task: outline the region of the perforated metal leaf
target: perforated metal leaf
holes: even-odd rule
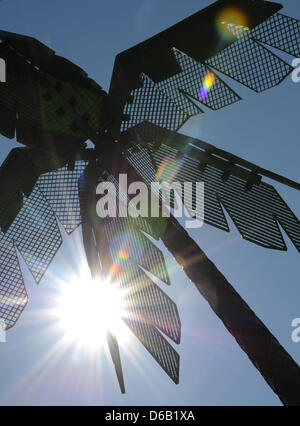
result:
[[[73,150],[86,140],[86,129],[81,129],[84,123],[96,132],[103,122],[105,113],[103,112],[106,95],[96,83],[91,81],[83,70],[64,58],[55,55],[53,51],[43,44],[32,38],[3,31],[0,31],[0,56],[5,60],[7,69],[7,81],[0,85],[1,110],[5,113],[1,116],[0,125],[0,132],[10,138],[14,137],[16,130],[16,139],[23,144],[48,150],[50,156],[55,152],[57,161]]]
[[[149,186],[151,182],[156,179],[151,179],[153,168],[151,161],[149,157],[149,152],[147,149],[143,150],[143,154],[142,158],[139,154],[141,152],[141,148],[136,149],[135,146],[128,150],[124,152],[126,159],[129,152],[133,154],[130,157],[130,161],[132,158],[136,159],[135,164],[135,169],[139,172],[140,168],[144,170],[143,178],[147,175],[148,180],[146,181]],[[129,213],[127,219],[128,225],[132,226],[141,230],[157,240],[160,238],[159,232],[157,230],[155,226],[153,226],[149,218],[145,218],[141,216],[135,217],[131,217]],[[119,182],[116,177],[113,176],[105,170],[101,176],[101,180],[111,182],[113,183],[116,189],[116,194],[120,204],[127,205],[130,211],[128,194],[123,191],[119,191]],[[168,277],[165,282],[169,282]],[[142,173],[139,174],[142,176]]]
[[[184,156],[178,159],[175,151],[163,145],[154,155],[158,165],[168,156],[168,161],[173,169],[171,178],[180,182],[189,181],[199,181],[205,183],[205,222],[228,231],[228,227],[220,205],[221,202],[232,218],[243,238],[268,248],[287,250],[276,220],[278,220],[296,247],[300,252],[300,223],[273,187],[264,183],[254,185],[250,191],[245,191],[245,181],[232,175],[225,183],[223,179],[223,172],[208,165],[204,171],[199,170],[199,161],[195,160],[190,156]]]
[[[150,78],[145,75],[141,75],[142,87],[131,92],[132,102],[125,105],[124,114],[129,115],[129,120],[123,122],[121,126],[121,131],[127,130],[142,122],[147,121],[161,126],[171,130],[177,130],[190,116],[174,103],[174,101],[167,97],[161,90]]]
[[[6,329],[13,327],[21,314],[27,303],[28,299],[16,251],[15,247],[12,241],[1,233],[0,238],[0,317],[5,323]]]
[[[73,231],[80,225],[81,221],[80,209],[78,191],[78,180],[87,164],[87,162],[83,160],[79,161],[76,161],[74,165],[74,170],[69,170],[67,165],[55,171],[44,174],[38,179],[37,184],[41,191],[44,195],[67,232],[69,234]]]
[[[238,40],[217,55],[207,60],[207,64],[213,67],[236,80],[242,84],[257,92],[268,89],[277,85],[292,71],[292,67],[267,49],[250,38],[244,37]]]
[[[182,72],[168,79],[158,83],[158,87],[168,95],[172,99],[182,106],[183,106],[183,100],[186,105],[186,111],[189,111],[190,115],[195,115],[203,112],[194,106],[192,102],[183,95],[182,92],[188,94],[197,101],[202,103],[208,107],[214,110],[222,108],[240,100],[241,98],[227,85],[218,77],[205,65],[197,62],[187,55],[174,48],[172,49],[173,53],[181,68]],[[207,93],[201,93],[201,89],[204,90],[205,79],[209,78],[210,75],[213,80],[213,84],[211,90]]]
[[[110,247],[110,251],[114,264],[115,277],[121,288],[124,295],[124,307],[125,311],[124,318],[134,319],[154,326],[158,328],[176,343],[180,343],[180,332],[181,328],[179,316],[175,303],[162,291],[158,285],[154,283],[150,277],[143,272],[134,261],[129,253],[121,249],[115,251],[115,245]],[[109,229],[105,231],[110,235]]]
[[[54,257],[62,242],[60,233],[54,213],[43,195],[36,187],[32,192],[29,198],[25,199],[23,206],[12,225],[4,236],[16,244],[29,268],[37,282],[39,282]],[[3,257],[0,262],[6,263],[7,259]]]
[[[257,40],[295,56],[300,57],[300,21],[294,18],[278,13],[276,13],[264,22],[260,24],[251,31],[251,36]]]
[[[300,252],[300,222],[273,187],[260,181],[251,170],[230,168],[228,160],[222,162],[219,157],[215,157],[207,154],[213,147],[201,141],[202,151],[196,146],[197,140],[152,126],[143,125],[135,131],[144,142],[152,141],[147,145],[154,163],[150,161],[149,154],[144,146],[136,145],[134,155],[130,149],[127,154],[132,166],[137,167],[136,155],[138,150],[141,163],[147,164],[146,168],[138,167],[138,171],[147,182],[153,178],[155,172],[160,181],[179,182],[183,188],[184,182],[204,182],[204,222],[228,231],[229,229],[222,207],[223,206],[230,215],[243,238],[267,248],[286,250],[286,246],[279,228],[278,223],[282,226],[295,246]],[[185,194],[185,205],[190,214],[194,215],[196,205],[195,192],[191,194]],[[196,217],[203,221],[202,203]],[[171,191],[171,202],[175,201]]]
[[[89,265],[94,276],[105,273],[112,283],[117,283],[122,292],[123,318],[125,322],[166,372],[174,381],[178,382],[179,357],[177,353],[161,334],[156,330],[159,329],[175,342],[179,344],[180,338],[181,326],[178,312],[175,304],[152,279],[152,275],[156,276],[162,281],[169,283],[169,279],[163,255],[140,231],[139,226],[132,217],[99,217],[96,211],[96,193],[95,189],[99,182],[106,180],[113,182],[117,179],[101,170],[100,162],[89,166],[79,180],[79,188],[81,212],[83,219],[83,237]],[[151,272],[151,277],[145,271]]]
[[[123,112],[129,115],[129,122],[115,122],[111,133],[115,135],[143,121],[154,123],[169,129],[176,129],[180,121],[168,104],[164,104],[158,95],[149,94],[149,111],[153,112],[153,101],[158,103],[159,116],[145,112],[145,89],[140,88],[140,75],[147,75],[154,87],[163,93],[179,108],[189,116],[201,113],[198,102],[194,103],[193,98],[213,109],[219,109],[239,100],[239,96],[219,78],[210,71],[209,66],[214,68],[256,91],[265,90],[278,84],[292,71],[292,67],[259,43],[259,41],[293,53],[299,52],[299,24],[294,20],[277,13],[283,7],[278,4],[259,1],[235,0],[217,2],[148,40],[119,54],[116,59],[109,94],[112,105],[121,117]],[[218,29],[224,22],[220,20],[225,6],[237,6],[243,10],[248,19],[248,31],[239,31],[236,37],[223,38]],[[209,92],[202,96],[201,91],[205,85],[205,77],[209,72],[213,75],[214,83]],[[131,106],[130,93],[135,98]],[[242,35],[246,36],[238,39]]]
[[[125,322],[141,342],[175,383],[178,383],[179,365],[179,356],[175,350],[157,330],[158,328],[176,343],[180,343],[180,336],[181,326],[178,312],[175,304],[139,267],[131,251],[126,251],[127,234],[125,221],[120,219],[113,219],[109,224],[105,226],[105,231],[109,245],[110,252],[114,263],[115,278],[120,285],[123,293],[123,303],[125,312],[123,318]],[[120,235],[118,241],[114,238],[117,232]],[[135,238],[138,239],[138,233]]]
[[[7,329],[14,326],[22,312],[28,300],[16,250],[18,249],[36,281],[39,282],[47,269],[59,248],[62,242],[60,233],[55,216],[49,204],[36,186],[28,198],[24,198],[23,204],[14,221],[5,234],[0,233],[0,317],[5,321]]]
[[[131,225],[134,221],[132,217],[130,220],[123,218],[116,218],[104,227],[105,229],[114,261],[117,262],[119,253],[125,253],[128,257],[128,259],[123,259],[125,261],[134,262],[150,272],[166,284],[170,284],[170,280],[168,274],[163,254],[155,245],[134,226]],[[121,258],[121,264],[122,266],[122,257],[120,254],[119,263]]]
[[[170,377],[176,384],[179,382],[179,362],[180,360],[179,355],[174,349],[158,331],[156,328],[146,323],[139,321],[133,320],[126,318],[124,320],[129,327],[154,358],[166,372]]]

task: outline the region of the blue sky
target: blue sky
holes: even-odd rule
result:
[[[62,337],[62,331],[54,325],[51,313],[53,296],[57,293],[57,277],[67,279],[78,270],[82,257],[80,250],[80,229],[69,237],[63,235],[64,243],[38,288],[27,269],[23,268],[30,300],[19,322],[7,335],[7,344],[0,343],[0,405],[26,404],[135,405],[280,405],[280,402],[194,287],[180,269],[171,275],[172,286],[163,288],[177,304],[182,322],[182,341],[177,349],[181,356],[180,384],[176,386],[160,368],[134,336],[130,337],[122,356],[127,394],[120,394],[114,371],[105,348],[92,356],[87,349],[75,351],[73,346],[57,351],[57,343]],[[39,1],[35,0],[3,0],[0,4],[0,29],[35,37],[80,66],[107,91],[115,55],[203,8],[213,2],[196,0],[87,0],[83,2],[68,0]],[[224,79],[243,97],[242,101],[217,112],[209,112],[190,120],[181,131],[186,134],[197,137],[299,182],[299,97],[300,83],[294,84],[289,76],[281,85],[258,95],[229,79]],[[291,342],[292,320],[300,316],[299,255],[285,235],[288,252],[269,251],[243,240],[227,215],[231,231],[227,233],[207,225],[198,230],[191,230],[192,236],[296,361],[300,364],[300,344]],[[299,218],[300,214],[299,193],[276,183],[276,188]],[[284,7],[283,13],[300,19],[299,0],[281,0]],[[4,160],[11,148],[18,144],[0,136],[0,161]],[[290,63],[293,57],[279,54]],[[159,243],[168,260],[170,255]]]

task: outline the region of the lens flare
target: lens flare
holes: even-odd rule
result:
[[[177,173],[178,169],[179,163],[178,164],[179,159],[170,154],[167,154],[161,162],[157,170],[156,174],[156,178],[159,180],[165,180],[167,181],[174,177],[174,174]]]
[[[205,76],[202,83],[202,86],[199,93],[199,97],[200,101],[203,101],[207,96],[209,92],[212,88],[215,83],[216,79],[216,76],[214,72],[210,71],[205,75]]]
[[[237,7],[233,6],[229,6],[222,9],[219,13],[217,17],[216,23],[217,29],[219,33],[224,39],[229,40],[233,39],[234,35],[228,26],[228,24],[232,24],[237,27],[243,28],[249,30],[249,20],[245,12],[241,9]]]
[[[111,276],[117,275],[121,270],[118,264],[114,263],[112,266],[110,273]]]
[[[118,256],[121,261],[125,261],[129,259],[129,254],[127,252],[120,250]]]

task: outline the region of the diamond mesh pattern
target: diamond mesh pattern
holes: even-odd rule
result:
[[[144,178],[146,183],[149,185],[156,180],[154,167],[148,148],[139,144],[129,148],[126,152],[126,156],[131,164],[132,164],[137,172]]]
[[[181,326],[179,316],[176,305],[136,264],[130,251],[128,259],[121,259],[119,253],[126,253],[121,243],[118,250],[116,244],[112,244],[109,248],[115,266],[114,270],[117,271],[117,280],[124,292],[124,299],[125,317],[145,322],[159,328],[162,331],[176,343],[180,343],[180,330]],[[106,236],[114,238],[115,234],[112,225],[109,229],[105,227]],[[126,236],[120,235],[124,242]]]
[[[155,227],[151,226],[151,222],[150,222],[149,218],[144,218],[140,216],[136,218],[131,218],[130,216],[126,219],[130,225],[138,228],[150,235],[154,238],[158,240],[160,238],[159,234],[156,230]],[[101,181],[108,181],[114,183],[116,190],[118,199],[119,197],[119,183],[113,176],[108,174],[109,173],[104,172]],[[139,166],[141,166],[144,170],[149,168],[149,163],[146,163],[146,161],[142,162],[142,160],[148,160],[148,157],[143,156],[143,158],[140,158]],[[122,196],[123,195],[121,192],[121,198],[120,202],[128,204],[128,197]],[[144,177],[146,174],[139,173],[139,169],[137,168],[139,174]],[[130,157],[129,160],[130,162]]]
[[[86,241],[85,245],[91,247],[86,253],[91,256],[89,263],[93,269],[98,269],[97,265],[93,266],[97,262],[103,262],[103,266],[110,272],[123,291],[123,308],[125,312],[123,318],[125,322],[145,347],[157,361],[168,375],[177,383],[178,382],[179,360],[178,354],[159,332],[158,328],[175,342],[179,343],[181,330],[179,315],[175,304],[150,278],[141,268],[147,269],[169,284],[169,280],[163,255],[145,236],[141,234],[136,223],[136,219],[119,217],[106,219],[101,219],[95,215],[95,209],[89,208],[94,201],[88,198],[82,200],[83,209],[91,214],[85,223],[94,231],[85,230]],[[105,180],[114,181],[114,177],[108,175],[100,171],[100,182],[105,176]],[[93,235],[98,237],[101,241],[96,241]],[[97,231],[104,230],[104,235]]]
[[[173,101],[163,94],[155,84],[146,75],[142,74],[141,78],[143,83],[143,86],[130,92],[133,97],[133,102],[124,106],[124,114],[129,114],[129,121],[122,121],[121,128],[122,132],[142,122],[147,121],[170,130],[177,130],[189,117],[186,113],[179,109]]]
[[[120,250],[130,254],[130,259],[150,272],[166,284],[170,284],[170,281],[163,254],[153,243],[138,230],[140,229],[151,235],[158,239],[159,237],[152,228],[150,219],[141,217],[133,218],[129,214],[127,218],[117,218],[109,219],[106,228],[109,238],[111,249],[119,251]],[[103,180],[113,182],[118,196],[119,192],[119,185],[117,180],[111,175],[107,175]],[[128,197],[121,193],[121,203],[126,203],[128,206]]]
[[[252,242],[268,248],[286,250],[286,246],[277,224],[278,220],[295,246],[300,252],[300,222],[272,186],[264,183],[255,186],[249,191],[245,191],[245,181],[232,175],[225,183],[222,178],[223,172],[209,165],[202,172],[199,167],[199,160],[193,159],[191,155],[176,156],[177,151],[165,145],[161,145],[160,149],[152,154],[158,167],[162,162],[167,161],[169,173],[163,176],[163,180],[185,182],[205,182],[205,203],[204,210],[205,214],[204,222],[228,231],[228,226],[220,204],[223,204],[243,237]],[[195,198],[191,201],[195,206]]]
[[[0,260],[1,258],[0,267],[0,319],[4,320],[7,329],[13,327],[18,319],[27,303],[28,299],[16,251],[13,242],[3,234],[1,232],[0,239]]]
[[[129,225],[133,220],[128,221],[128,218],[115,218],[105,227],[107,234],[111,249],[114,254],[119,252],[121,250],[128,254],[131,262],[138,264],[156,276],[167,284],[170,284],[170,280],[168,275],[166,266],[162,252],[147,238],[136,229],[133,228]]]
[[[139,174],[147,185],[148,185],[149,191],[152,190],[156,197],[162,201],[162,192],[158,189],[156,187],[151,189],[151,183],[155,182],[159,183],[155,171],[155,165],[153,159],[151,158],[150,151],[147,146],[142,146],[141,144],[137,144],[132,147],[128,148],[125,154],[127,158],[130,163],[135,169]],[[155,140],[155,130],[153,126],[149,127],[147,125],[143,124],[142,128],[147,135],[148,132],[147,138],[149,141],[149,134],[151,132],[151,128],[154,130],[153,135],[150,139]],[[172,191],[170,195],[171,206],[173,206],[174,198]],[[151,218],[147,218],[147,222],[151,224]],[[139,135],[143,135],[140,129],[139,130]],[[157,237],[158,240],[161,236],[159,233]],[[146,131],[149,129],[149,132]]]
[[[11,226],[5,235],[7,239],[14,241],[37,282],[39,282],[51,262],[62,242],[60,233],[55,216],[50,206],[45,198],[39,190],[35,187],[30,196],[25,200],[22,208]],[[6,263],[6,259],[3,261]]]
[[[211,66],[257,92],[261,92],[277,85],[294,69],[255,40],[260,41],[283,50],[299,57],[299,36],[300,24],[298,20],[280,14],[276,14],[249,32],[246,27],[237,26],[228,22],[223,24],[239,39],[213,57],[206,60],[206,65],[199,63],[173,47],[173,52],[179,64],[183,71],[155,84],[146,75],[142,74],[143,86],[131,92],[134,101],[125,105],[123,113],[129,115],[129,120],[121,123],[121,133],[140,123],[147,121],[170,130],[177,130],[189,117],[204,112],[191,99],[202,103],[213,110],[217,110],[242,99],[233,90],[214,74],[214,83],[210,90],[201,97],[200,92],[206,75],[213,72],[205,65]]]
[[[157,327],[176,343],[180,343],[180,334],[181,326],[178,312],[175,303],[155,284],[132,262],[129,260],[116,277],[124,293],[124,301],[125,313],[123,319],[136,336],[174,382],[178,384],[179,366],[179,355],[174,349],[158,331]],[[118,264],[118,251],[111,250],[114,261]],[[111,234],[106,230],[108,236]]]
[[[158,328],[175,342],[180,343],[180,321],[178,312],[175,303],[155,284],[139,269],[132,265],[130,271],[126,271],[126,279],[123,275],[122,286],[125,291],[125,305],[126,317],[141,322],[152,325]]]
[[[158,87],[174,100],[182,107],[184,106],[179,101],[183,98],[188,105],[190,110],[184,109],[191,115],[199,114],[199,109],[191,106],[194,105],[179,93],[178,88],[187,93],[198,101],[202,102],[206,106],[215,110],[222,108],[240,100],[241,98],[220,79],[215,74],[215,80],[214,85],[203,100],[200,99],[200,90],[203,85],[203,81],[207,73],[211,72],[208,67],[194,60],[178,50],[174,48],[173,52],[183,72],[159,83],[158,82]]]
[[[188,75],[184,72],[175,75],[167,79],[157,83],[157,87],[164,93],[181,109],[186,112],[189,116],[193,116],[204,112],[200,108],[188,99],[179,89],[181,89],[184,91],[189,92],[190,85],[194,82],[189,80],[191,76]]]
[[[19,34],[18,39],[24,41],[25,52],[13,47],[15,37],[6,35],[0,45],[0,57],[5,59],[9,72],[8,82],[0,87],[1,101],[2,107],[6,112],[0,121],[0,130],[9,137],[13,137],[16,128],[18,141],[31,146],[35,145],[40,146],[44,144],[48,150],[50,145],[57,145],[61,149],[61,140],[65,136],[65,145],[80,143],[86,136],[85,132],[79,129],[78,123],[74,123],[74,113],[94,130],[99,130],[103,119],[103,107],[107,95],[96,85],[92,83],[80,69],[70,62],[60,57],[54,55],[47,58],[47,66],[45,63],[34,66],[30,57],[32,53],[36,61],[38,57],[35,47],[27,45],[28,40]],[[48,49],[44,46],[45,56]]]
[[[177,385],[179,378],[179,355],[169,343],[163,337],[157,330],[156,328],[146,323],[142,322],[136,321],[126,318],[124,321],[154,358]]]
[[[248,27],[242,25],[238,25],[227,21],[225,21],[221,23],[225,26],[227,31],[234,35],[236,38],[240,38],[244,36],[247,36],[247,33],[250,31]]]
[[[52,207],[66,231],[70,234],[81,222],[80,207],[78,193],[78,179],[83,172],[87,162],[83,160],[81,161],[76,161],[75,164],[74,170],[68,170],[68,166],[65,166],[56,171],[51,172],[43,175],[38,179],[38,186]]]
[[[47,75],[50,87],[46,86],[45,87],[39,86],[39,100],[41,111],[43,115],[43,125],[52,130],[58,132],[62,132],[66,135],[71,135],[75,137],[85,138],[86,134],[80,127],[78,123],[74,122],[74,113],[83,118],[85,122],[89,124],[93,129],[97,129],[101,126],[99,121],[101,117],[103,100],[103,93],[93,88],[87,89],[78,85],[74,85],[74,82],[69,82],[57,79]],[[71,112],[66,110],[56,92],[60,94],[71,108]],[[50,90],[51,87],[60,87],[56,91]]]
[[[287,16],[277,13],[272,16],[267,20],[252,30],[251,31],[251,36],[256,39],[267,44],[297,57],[300,57],[300,21],[291,17]]]
[[[257,92],[260,92],[275,86],[281,82],[292,70],[293,68],[267,49],[248,37],[243,37],[235,42],[225,49],[213,57],[207,60],[207,64],[213,67],[236,80],[242,84]]]

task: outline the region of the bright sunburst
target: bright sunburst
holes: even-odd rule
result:
[[[106,331],[108,330],[114,334],[122,344],[127,334],[126,327],[122,320],[122,301],[121,292],[116,285],[98,280],[93,281],[88,270],[78,278],[72,280],[69,285],[65,285],[59,298],[56,313],[58,317],[60,327],[64,330],[66,340],[70,342],[75,342],[81,346],[87,346],[91,348],[96,348],[102,345],[106,340]]]

